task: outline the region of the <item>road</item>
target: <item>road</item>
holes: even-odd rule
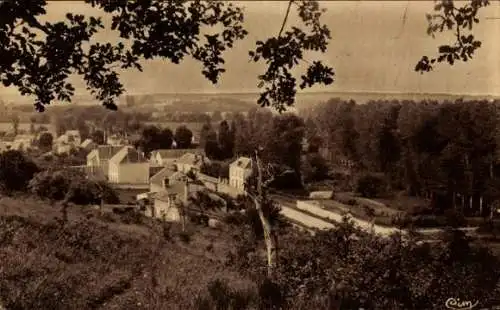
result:
[[[343,219],[343,215],[338,213],[327,210],[318,205],[316,206],[312,204],[297,204],[297,202],[287,198],[278,197],[274,197],[280,205],[282,209],[281,213],[286,217],[291,219],[296,222],[300,223],[304,226],[309,228],[324,229],[330,229],[335,227],[334,222],[340,223]],[[389,227],[378,225],[374,223],[350,216],[355,226],[363,230],[374,233],[381,236],[387,237],[395,233],[401,233],[406,234],[407,230],[402,230],[395,227]],[[443,231],[443,229],[435,228],[433,229],[417,229],[416,232],[424,234],[435,234]],[[473,232],[478,227],[467,227],[458,229],[468,233]]]

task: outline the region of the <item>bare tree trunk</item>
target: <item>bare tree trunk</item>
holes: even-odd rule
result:
[[[266,218],[262,209],[262,204],[264,200],[263,177],[263,173],[261,163],[258,155],[256,151],[256,159],[258,178],[257,182],[257,186],[258,196],[254,198],[254,203],[259,215],[260,220],[262,224],[265,243],[266,245],[268,265],[268,277],[272,277],[276,266],[277,257],[277,253],[275,236],[272,231],[272,227],[268,218]]]
[[[274,234],[273,234],[271,225],[269,221],[265,216],[263,212],[262,207],[260,202],[256,200],[255,203],[259,216],[261,222],[263,227],[264,238],[266,246],[267,254],[267,259],[268,267],[267,269],[268,277],[272,277],[274,270],[276,266],[277,256],[276,239]]]
[[[481,195],[479,198],[479,215],[482,216],[483,214],[483,198]]]

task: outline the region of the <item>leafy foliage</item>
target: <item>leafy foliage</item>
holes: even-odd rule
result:
[[[138,141],[135,141],[135,144],[143,150],[147,157],[153,150],[164,149],[169,149],[172,147],[173,137],[173,133],[169,128],[165,128],[161,129],[155,126],[146,126],[142,131],[141,136]]]
[[[190,148],[191,146],[193,135],[192,131],[188,129],[185,125],[181,125],[183,126],[180,126],[175,130],[174,139],[178,148],[184,149],[186,148]]]
[[[91,181],[82,174],[75,171],[63,170],[55,171],[47,170],[36,174],[29,184],[29,188],[32,193],[42,198],[54,201],[65,201],[83,205],[90,204],[100,204],[101,197],[105,203],[118,203],[119,199],[117,195],[111,187],[104,182]]]
[[[0,189],[4,192],[9,193],[17,191],[23,191],[27,189],[28,184],[31,179],[39,170],[39,169],[35,163],[29,159],[21,152],[13,150],[10,150],[0,153]]]
[[[0,65],[0,79],[4,85],[17,87],[22,94],[34,96],[36,110],[41,111],[54,100],[70,101],[75,91],[74,87],[68,80],[69,76],[75,74],[82,76],[89,91],[109,109],[116,110],[116,98],[125,92],[116,69],[136,69],[141,71],[140,59],[162,58],[178,65],[188,56],[202,64],[202,74],[214,84],[225,71],[223,53],[248,34],[243,27],[244,15],[242,8],[224,1],[162,1],[112,2],[100,0],[86,0],[87,3],[112,17],[111,30],[118,32],[121,38],[128,43],[94,42],[96,33],[107,30],[100,17],[67,13],[64,20],[53,22],[42,22],[41,17],[46,14],[47,1],[43,0],[31,1],[0,1],[0,54],[2,61]],[[294,102],[296,80],[289,71],[303,58],[303,52],[308,50],[325,52],[330,35],[328,28],[319,21],[322,11],[316,1],[289,2],[296,3],[298,14],[309,32],[293,27],[291,31],[280,31],[279,35],[264,42],[257,42],[257,48],[252,57],[257,62],[261,57],[269,66],[268,71],[259,77],[262,83],[268,84],[259,101],[262,106],[271,104],[280,111]],[[333,70],[319,62],[313,62],[302,77],[301,89],[318,83],[329,84],[333,82]],[[290,12],[289,7],[282,29]],[[85,42],[91,42],[87,48]]]
[[[329,169],[327,165],[325,160],[318,153],[312,153],[305,156],[302,161],[301,171],[305,182],[318,181],[323,180],[328,177],[328,171]]]
[[[44,151],[48,151],[52,149],[53,143],[53,138],[52,134],[48,132],[43,132],[39,137],[37,144],[40,149]]]
[[[360,193],[363,197],[372,198],[376,198],[381,194],[385,192],[386,185],[384,179],[379,176],[370,174],[361,177],[357,183],[357,187],[356,191]]]
[[[261,58],[268,66],[266,72],[259,76],[259,88],[265,87],[257,102],[262,106],[271,106],[280,112],[284,111],[286,107],[294,104],[297,82],[291,71],[303,60],[304,51],[318,51],[325,52],[330,38],[330,32],[326,25],[320,23],[320,16],[326,11],[320,8],[317,1],[289,1],[286,16],[278,36],[270,38],[265,41],[257,41],[257,46],[255,50],[249,52],[250,59],[257,63]],[[305,74],[301,75],[300,89],[304,89],[320,82],[326,85],[333,83],[333,70],[319,61],[310,62]],[[288,31],[284,31],[287,18],[294,3],[296,6],[298,15],[308,31],[295,27]]]
[[[481,47],[481,41],[477,40],[472,32],[473,26],[479,22],[478,12],[482,8],[490,4],[488,0],[476,0],[460,2],[462,6],[456,6],[454,0],[440,0],[435,3],[434,9],[435,13],[426,15],[429,24],[426,32],[434,38],[437,32],[452,31],[454,36],[455,41],[450,44],[444,45],[440,45],[438,49],[439,55],[436,59],[424,55],[415,67],[415,71],[422,73],[431,71],[436,63],[446,62],[451,65],[458,61],[462,61],[466,62],[472,58],[476,50]]]
[[[294,238],[294,246],[283,249],[280,267],[281,273],[280,284],[291,306],[298,309],[312,304],[321,309],[439,309],[451,295],[464,300],[480,300],[482,305],[488,305],[490,296],[498,282],[500,274],[495,269],[499,261],[486,250],[472,245],[460,232],[449,232],[444,237],[444,242],[434,245],[417,243],[412,239],[404,241],[398,236],[390,238],[381,238],[359,232],[348,221],[336,229],[319,233],[313,237]],[[357,239],[352,238],[352,233],[356,233]]]

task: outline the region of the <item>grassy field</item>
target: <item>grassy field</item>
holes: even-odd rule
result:
[[[191,309],[197,296],[206,291],[206,284],[215,279],[226,279],[233,288],[250,288],[253,284],[225,265],[226,254],[235,247],[230,232],[223,228],[214,229],[188,225],[189,242],[180,237],[180,227],[173,225],[166,238],[161,226],[148,219],[143,218],[140,224],[125,224],[114,214],[100,215],[94,210],[77,206],[70,208],[66,225],[62,226],[57,220],[60,215],[59,209],[31,198],[1,198],[0,203],[0,280],[0,303],[8,309]]]

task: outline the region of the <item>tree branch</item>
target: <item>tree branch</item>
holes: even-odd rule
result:
[[[294,1],[295,0],[290,0],[288,4],[287,10],[283,21],[279,32],[278,37],[279,38],[281,37],[282,33],[287,22],[291,7],[291,6]]]

